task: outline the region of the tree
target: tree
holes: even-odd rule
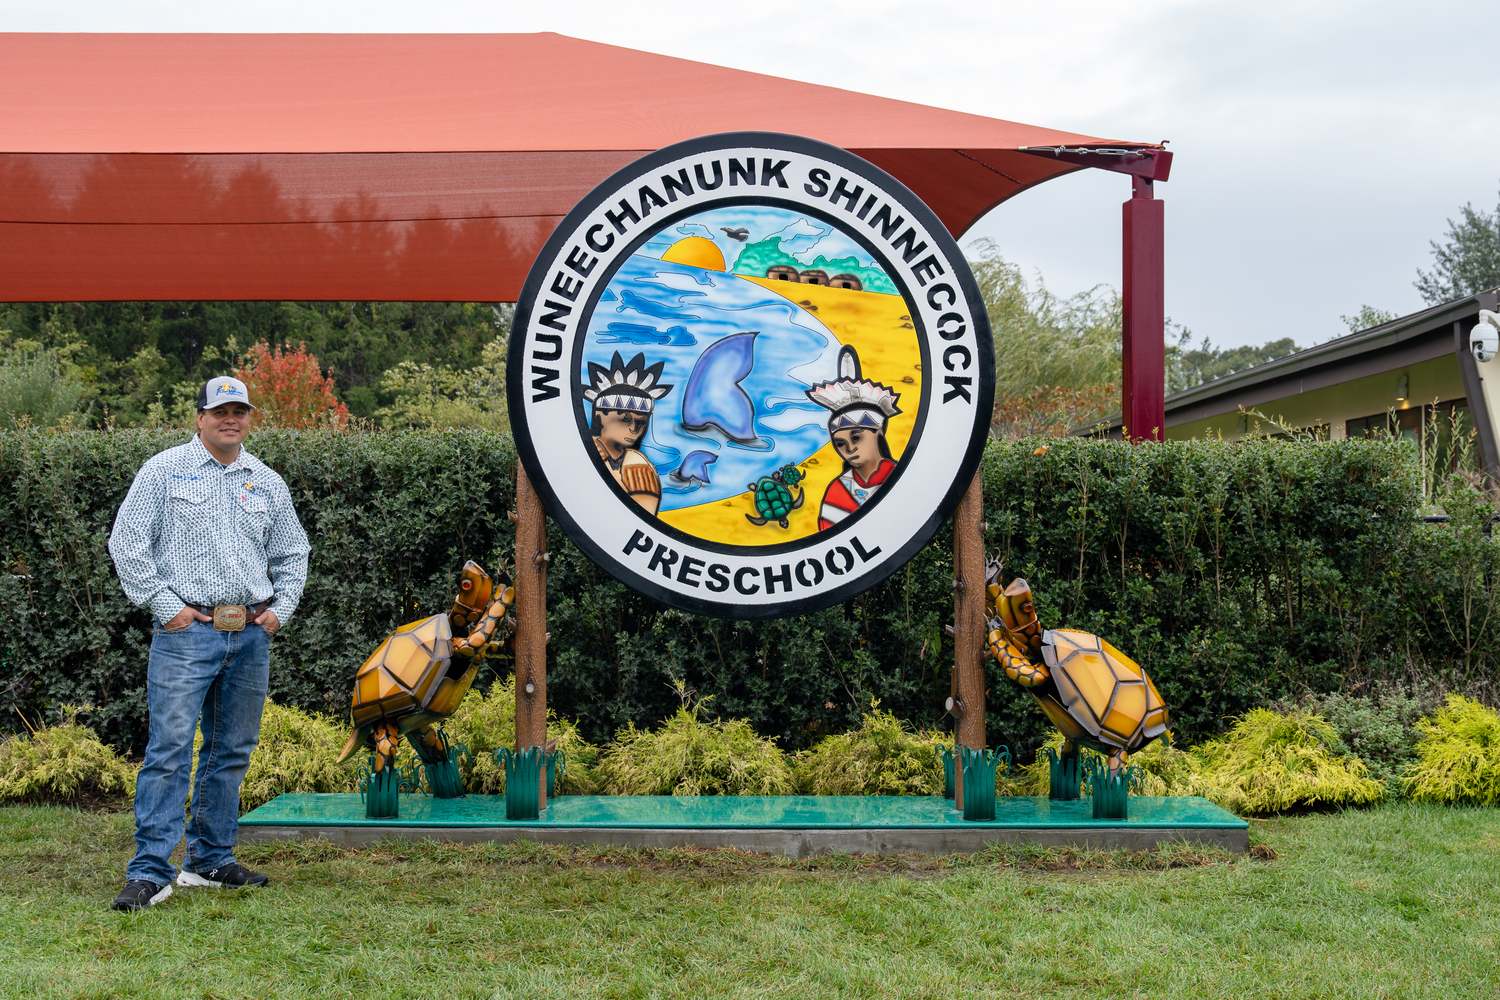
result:
[[[1435,241],[1430,242],[1435,265],[1430,273],[1419,270],[1414,285],[1427,303],[1431,305],[1459,298],[1500,286],[1500,208],[1493,214],[1476,210],[1468,203],[1460,211],[1460,220],[1448,219],[1447,243],[1440,245]]]
[[[376,416],[382,426],[388,428],[423,427],[477,427],[498,430],[509,429],[505,390],[505,379],[508,339],[502,335],[483,347],[480,365],[468,369],[457,369],[406,360],[385,373],[379,388],[394,397],[392,404],[377,411]]]
[[[1340,318],[1352,333],[1382,325],[1398,318],[1396,313],[1382,310],[1364,303],[1355,315],[1341,315]]]
[[[207,379],[229,373],[243,356],[243,346],[264,340],[270,348],[302,344],[325,365],[338,395],[354,416],[371,417],[394,398],[378,388],[385,373],[406,359],[445,368],[468,369],[480,364],[483,347],[508,329],[507,307],[476,303],[324,302],[256,302],[0,303],[0,328],[73,366],[86,392],[78,408],[84,426],[100,426],[107,421],[121,427],[191,421],[198,391]]]
[[[242,366],[236,369],[235,375],[247,384],[253,404],[258,408],[257,422],[270,426],[294,428],[330,427],[343,428],[349,420],[348,408],[334,396],[334,379],[323,375],[317,359],[306,351],[305,345],[300,345],[294,350],[273,348],[261,340],[247,352]]]
[[[1013,437],[1038,434],[1058,436],[1118,411],[1121,370],[1121,299],[1115,290],[1103,285],[1064,299],[1049,290],[1038,276],[1034,287],[1027,282],[1019,266],[1004,259],[993,242],[983,239],[973,244],[974,258],[970,263],[989,316],[996,353],[996,405],[992,428],[998,436]]]
[[[23,425],[50,427],[76,419],[78,408],[85,395],[85,388],[75,368],[55,353],[38,350],[39,344],[27,340],[4,345],[0,352],[0,429],[11,429]],[[0,330],[0,344],[8,331]]]
[[[1206,336],[1196,348],[1189,348],[1192,332],[1183,327],[1176,345],[1167,345],[1167,394],[1179,392],[1219,377],[1287,356],[1301,349],[1290,337],[1269,342],[1260,347],[1248,346],[1220,349],[1214,347]]]

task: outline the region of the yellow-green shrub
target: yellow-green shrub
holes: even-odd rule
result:
[[[1194,755],[1158,739],[1128,756],[1127,766],[1138,768],[1138,774],[1129,794],[1155,796],[1192,795],[1201,794],[1197,775],[1201,765]],[[1049,748],[1060,755],[1063,738],[1062,733],[1054,733],[1046,742],[1033,763],[1016,769],[1014,778],[999,785],[1001,794],[1048,796],[1050,789],[1050,762],[1045,751]]]
[[[0,799],[73,798],[83,796],[134,795],[137,768],[116,754],[112,746],[103,744],[93,730],[76,722],[76,713],[66,710],[69,722],[58,726],[44,726],[29,733],[6,737],[0,744]]]
[[[827,737],[795,756],[793,766],[797,789],[804,794],[827,795],[942,795],[944,788],[944,768],[934,750],[944,738],[940,733],[918,733],[892,713],[872,706],[872,711],[864,715],[859,729]]]
[[[1413,799],[1432,802],[1500,805],[1500,714],[1474,700],[1450,694],[1444,706],[1428,718],[1417,722],[1416,728],[1421,737],[1417,747],[1418,761],[1408,769],[1405,782],[1408,793]]]
[[[258,745],[251,756],[240,793],[241,811],[252,809],[283,793],[322,792],[351,792],[357,790],[357,769],[352,766],[340,766],[336,762],[348,736],[348,725],[337,720],[268,701],[263,710]]]
[[[511,676],[493,683],[487,694],[472,689],[443,727],[452,742],[465,744],[473,760],[461,756],[459,764],[467,792],[471,794],[502,794],[505,789],[504,768],[493,761],[494,750],[515,746],[515,679]],[[564,775],[556,790],[568,794],[592,794],[597,788],[591,771],[599,756],[599,749],[584,740],[571,720],[560,719],[549,709],[547,728],[548,735],[566,755]],[[403,767],[415,763],[415,754],[407,747],[402,760]]]
[[[696,712],[681,709],[654,731],[640,730],[630,723],[601,754],[596,775],[606,794],[664,795],[790,795],[794,789],[792,770],[784,754],[773,742],[757,735],[746,720],[699,721]]]
[[[1224,737],[1197,745],[1192,752],[1201,766],[1190,782],[1198,793],[1233,811],[1245,813],[1277,812],[1300,806],[1369,804],[1380,800],[1385,792],[1382,783],[1370,777],[1364,764],[1357,758],[1341,755],[1330,749],[1338,737],[1332,725],[1315,713],[1297,710],[1280,715],[1262,707],[1242,715]]]

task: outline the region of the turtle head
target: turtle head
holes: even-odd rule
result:
[[[998,553],[995,557],[987,562],[985,579],[986,609],[989,617],[993,617],[998,614],[997,607],[1003,587],[1004,564]]]
[[[480,610],[486,607],[490,600],[494,587],[493,579],[475,562],[470,560],[465,563],[460,573],[459,592],[455,602],[471,610]]]

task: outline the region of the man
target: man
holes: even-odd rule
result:
[[[218,377],[205,385],[198,399],[197,435],[187,443],[156,454],[141,467],[117,515],[109,546],[123,589],[133,603],[151,609],[155,623],[148,664],[149,739],[135,794],[137,852],[127,867],[125,888],[111,904],[117,910],[138,910],[167,899],[176,885],[242,888],[265,885],[268,879],[234,861],[240,786],[256,743],[268,684],[270,639],[295,611],[305,585],[309,545],[282,478],[241,448],[254,409],[243,381]],[[180,874],[168,859],[184,833],[184,807],[192,778],[192,799],[185,860]],[[191,775],[194,730],[201,720],[203,739],[196,775]]]

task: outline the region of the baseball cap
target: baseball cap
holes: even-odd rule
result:
[[[244,382],[232,377],[225,376],[209,380],[200,391],[197,407],[199,411],[210,409],[230,403],[239,403],[247,406],[252,410],[257,408],[250,402],[248,389]]]

